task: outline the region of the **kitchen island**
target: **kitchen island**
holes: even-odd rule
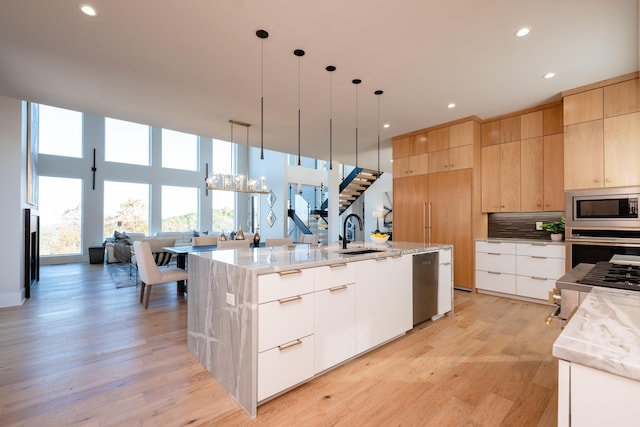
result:
[[[419,253],[438,252],[440,257],[438,316],[452,312],[452,247],[448,245],[427,245],[410,243],[388,242],[383,245],[342,250],[338,245],[319,247],[306,244],[267,248],[227,250],[189,254],[188,311],[188,347],[198,360],[235,399],[250,416],[256,417],[258,405],[348,360],[400,336],[412,328],[412,256]]]
[[[592,426],[610,425],[623,426],[638,425],[637,416],[636,400],[640,392],[640,292],[599,287],[593,287],[556,341],[553,346],[553,355],[559,359],[558,378],[558,426]]]

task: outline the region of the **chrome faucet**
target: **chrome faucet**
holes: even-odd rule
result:
[[[348,220],[352,217],[355,217],[357,220],[359,225],[359,229],[362,231],[363,230],[362,221],[360,217],[356,214],[355,213],[351,213],[345,218],[343,226],[343,232],[342,249],[346,249],[349,242],[346,237],[346,232]]]

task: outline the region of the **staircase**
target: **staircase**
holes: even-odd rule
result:
[[[339,205],[340,213],[341,214],[352,205],[354,201],[376,181],[382,173],[376,170],[366,169],[358,167],[353,169],[351,173],[346,177],[340,185]]]

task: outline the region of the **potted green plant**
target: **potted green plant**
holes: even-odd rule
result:
[[[542,230],[549,232],[552,241],[561,241],[563,237],[563,234],[565,230],[565,218],[566,217],[562,216],[559,221],[556,221],[551,223],[547,223],[542,225]]]

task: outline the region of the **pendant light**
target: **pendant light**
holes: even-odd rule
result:
[[[264,54],[263,56],[264,39],[268,38],[269,35],[267,31],[261,29],[256,31],[256,36],[261,39],[261,77],[260,81],[261,101],[261,126],[260,124],[261,132],[260,141],[261,145],[260,158],[262,161],[264,158],[264,100],[263,91],[264,83]]]
[[[330,101],[329,106],[329,165],[329,169],[332,170],[332,75],[331,73],[336,70],[335,66],[330,65],[326,67],[326,70],[330,72],[329,87],[329,97]]]
[[[355,79],[351,81],[355,87],[355,167],[358,168],[358,86],[362,81],[359,79]]]
[[[381,175],[380,170],[380,97],[383,93],[383,91],[381,90],[377,90],[373,93],[377,96],[378,100],[377,121],[377,173],[378,177]]]
[[[300,75],[301,75],[300,71],[301,57],[305,55],[305,51],[300,49],[294,50],[294,55],[298,57],[298,158],[297,165],[300,166],[301,164],[301,119],[300,98],[300,80],[301,82]]]

